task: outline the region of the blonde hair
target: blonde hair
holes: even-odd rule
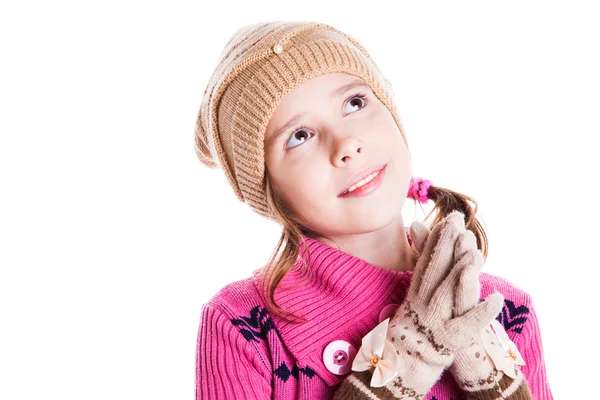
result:
[[[307,320],[289,312],[278,305],[275,299],[275,291],[281,281],[299,259],[300,249],[300,243],[304,236],[316,239],[320,237],[326,237],[334,242],[332,238],[319,234],[300,223],[292,211],[274,191],[267,170],[264,183],[267,202],[276,220],[282,227],[282,233],[269,261],[261,270],[258,276],[264,293],[267,307],[272,313],[288,323],[299,324]],[[472,198],[463,194],[441,187],[431,186],[429,190],[429,199],[434,202],[434,207],[425,218],[426,221],[435,211],[436,215],[429,227],[431,229],[453,211],[459,209],[465,216],[465,227],[476,236],[478,249],[482,252],[485,262],[488,252],[488,242],[486,233],[482,225],[476,218],[478,207],[476,201]],[[297,265],[310,277],[310,251],[306,246],[307,258],[306,263],[302,262]]]

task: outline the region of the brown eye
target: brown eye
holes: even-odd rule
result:
[[[309,137],[310,133],[307,131],[305,127],[300,127],[293,133],[287,143],[288,145],[287,148],[291,148],[295,147],[305,141],[309,139]],[[291,146],[290,147],[289,143],[295,140],[296,140],[300,142],[295,145]]]
[[[346,108],[348,105],[352,107],[353,108],[349,110],[345,110],[346,112],[351,113],[357,110],[361,109],[365,107],[367,102],[365,98],[366,95],[360,94],[353,97],[346,103]]]
[[[308,135],[308,133],[304,130],[299,130],[301,131],[297,131],[294,135],[294,138],[300,140],[301,137],[307,137]]]
[[[358,104],[359,106],[363,104],[364,102],[362,98],[356,97],[350,101],[350,104],[353,106]]]

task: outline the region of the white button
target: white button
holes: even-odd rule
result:
[[[280,54],[283,50],[283,46],[281,44],[277,44],[273,47],[273,51],[277,54]]]
[[[323,353],[323,362],[329,371],[337,375],[343,375],[349,373],[354,359],[356,355],[356,350],[352,344],[343,340],[336,340],[327,345]]]

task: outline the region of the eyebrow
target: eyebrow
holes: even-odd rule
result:
[[[271,145],[274,142],[285,132],[299,120],[303,117],[309,113],[304,112],[295,114],[285,125],[278,128],[267,143],[267,147]],[[368,84],[358,78],[346,84],[341,86],[330,93],[330,98],[338,97],[342,95],[348,91],[356,87],[363,86],[366,88],[371,88]]]
[[[363,81],[359,79],[356,79],[346,84],[331,92],[330,96],[331,98],[342,95],[343,94],[351,89],[352,89],[359,86],[363,86],[367,88],[371,88],[368,84]]]

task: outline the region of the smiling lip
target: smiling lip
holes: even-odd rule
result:
[[[337,197],[346,197],[367,195],[378,188],[383,180],[383,176],[385,172],[385,168],[387,164],[379,165],[370,167],[364,170],[360,173],[354,176],[350,183]],[[351,192],[347,192],[352,186],[359,182],[373,173],[379,171],[379,174],[373,178],[370,182],[362,186],[357,188]]]

